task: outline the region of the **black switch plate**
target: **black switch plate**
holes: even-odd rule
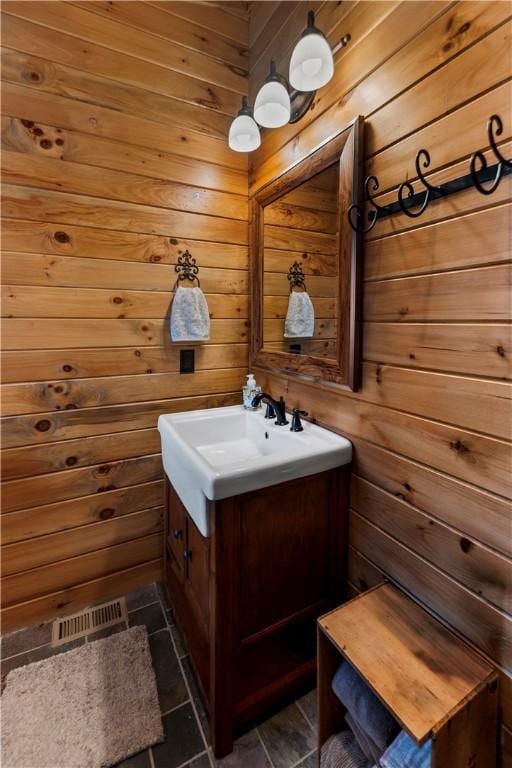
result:
[[[291,353],[300,354],[301,352],[301,344],[297,343],[293,344],[290,344],[290,351]]]
[[[195,372],[195,349],[180,349],[180,374],[187,374]]]

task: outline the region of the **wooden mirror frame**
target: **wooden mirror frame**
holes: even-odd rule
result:
[[[310,155],[288,169],[257,192],[251,200],[250,249],[251,308],[252,330],[250,352],[251,369],[257,367],[310,380],[335,383],[354,392],[360,386],[360,281],[361,236],[352,229],[348,221],[348,211],[351,204],[360,203],[364,120],[358,116],[351,124]],[[338,310],[335,358],[326,358],[276,351],[267,351],[263,349],[264,338],[263,331],[264,211],[265,207],[336,162],[339,164],[337,253],[338,257]]]

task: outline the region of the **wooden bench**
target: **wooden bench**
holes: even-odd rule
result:
[[[432,768],[492,768],[496,765],[498,677],[493,668],[454,634],[398,589],[387,583],[375,587],[320,618],[318,622],[318,755],[327,738],[346,727],[343,722],[345,709],[331,689],[332,679],[343,658],[348,660],[379,698],[400,725],[419,746],[432,738]]]

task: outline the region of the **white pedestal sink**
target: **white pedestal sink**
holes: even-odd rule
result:
[[[161,436],[164,469],[181,500],[203,536],[209,536],[207,501],[221,499],[325,471],[349,463],[352,457],[352,445],[348,440],[319,426],[303,421],[304,431],[291,433],[290,426],[276,426],[273,420],[264,419],[264,410],[247,411],[240,405],[162,415],[158,418],[158,426]]]

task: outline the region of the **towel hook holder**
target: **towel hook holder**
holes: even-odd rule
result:
[[[378,205],[375,201],[370,191],[370,185],[371,183],[373,192],[377,192],[379,188],[379,181],[375,175],[368,175],[364,182],[366,197],[368,201],[373,207],[367,214],[368,224],[366,227],[361,224],[364,215],[362,207],[358,204],[352,204],[348,210],[348,217],[351,227],[356,231],[363,234],[367,233],[372,230],[376,223],[379,213],[383,212],[385,209]],[[355,221],[352,214],[355,213]]]
[[[200,281],[198,277],[199,267],[197,264],[196,260],[187,249],[184,253],[178,256],[178,262],[175,266],[175,272],[179,274],[176,282],[175,287],[179,284],[179,282],[187,280],[192,282],[197,281],[198,287],[200,287]]]
[[[413,182],[406,180],[399,185],[396,201],[380,206],[371,195],[379,190],[379,182],[376,176],[372,175],[367,176],[364,183],[366,199],[371,208],[366,215],[367,224],[365,221],[363,204],[355,203],[348,208],[348,220],[351,227],[358,233],[365,234],[369,232],[375,227],[377,220],[400,212],[411,218],[417,218],[424,213],[430,202],[474,186],[482,195],[490,195],[496,190],[503,177],[512,173],[512,160],[504,158],[498,147],[496,137],[502,136],[503,130],[502,120],[498,114],[494,114],[488,119],[487,126],[488,142],[496,160],[495,164],[490,165],[482,149],[474,152],[469,161],[469,173],[436,186],[432,185],[425,176],[424,169],[430,168],[430,153],[425,149],[421,149],[417,152],[415,160],[416,176],[425,189],[415,193]]]
[[[290,294],[294,287],[299,287],[306,291],[305,277],[301,265],[296,260],[289,269],[288,273],[287,278],[290,284]]]
[[[470,172],[474,184],[480,193],[486,195],[490,195],[495,191],[499,184],[505,168],[508,169],[512,168],[512,160],[505,159],[499,150],[496,141],[495,135],[500,136],[503,131],[503,125],[500,116],[495,114],[490,117],[487,124],[487,130],[489,143],[497,160],[496,171],[494,179],[489,187],[484,187],[479,178],[479,173],[488,171],[488,162],[481,150],[477,151],[471,156],[470,163]],[[479,169],[475,169],[478,161]]]
[[[412,201],[417,200],[417,194],[414,190],[413,184],[408,180],[401,183],[398,190],[398,202],[403,213],[412,218],[416,218],[424,212],[430,201],[432,193],[438,194],[440,187],[431,185],[425,177],[421,167],[421,160],[423,160],[422,164],[424,168],[430,167],[430,153],[425,149],[420,149],[417,154],[415,160],[415,167],[417,176],[425,188],[424,198],[420,203],[419,209],[415,211],[412,210],[411,205]],[[409,201],[409,205],[405,205],[404,194],[404,190],[407,190],[407,196],[405,199]]]

